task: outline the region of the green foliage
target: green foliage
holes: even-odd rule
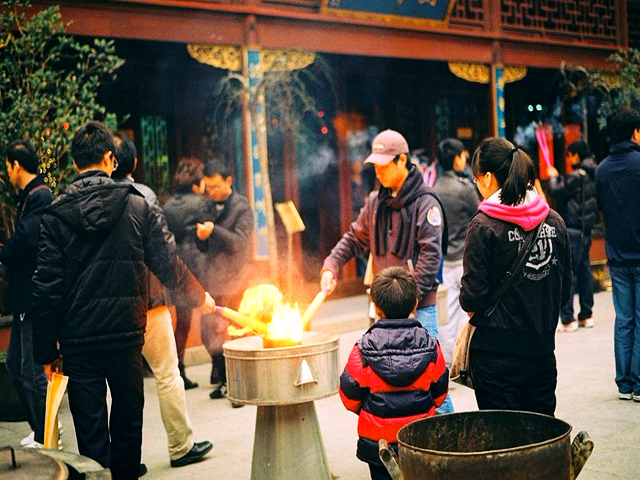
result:
[[[607,117],[620,107],[625,106],[640,110],[640,50],[631,49],[620,51],[611,55],[606,61],[612,65],[613,69],[591,72],[590,79],[591,86],[600,93],[602,98],[600,108],[598,112],[598,123],[601,129],[605,129]]]
[[[29,0],[3,0],[3,11],[0,15],[0,126],[0,157],[5,159],[4,148],[9,141],[19,138],[26,138],[32,141],[41,159],[40,171],[54,191],[63,187],[72,170],[68,155],[72,134],[85,122],[92,119],[101,119],[115,127],[115,117],[107,113],[97,100],[97,89],[102,82],[115,80],[115,71],[125,62],[115,55],[114,42],[96,38],[92,44],[81,43],[72,36],[64,34],[65,24],[62,20],[58,5],[27,14]],[[12,188],[4,178],[0,183],[0,205],[6,214],[11,207]],[[5,164],[3,160],[0,170],[4,172]]]

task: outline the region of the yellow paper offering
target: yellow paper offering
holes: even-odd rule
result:
[[[59,436],[58,427],[58,412],[68,381],[69,377],[58,373],[52,373],[52,377],[47,386],[45,420],[44,447],[57,449]]]

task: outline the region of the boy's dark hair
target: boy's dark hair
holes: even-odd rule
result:
[[[417,286],[415,280],[409,271],[403,267],[388,267],[376,275],[372,283],[370,295],[373,302],[384,314],[386,318],[395,319],[401,319],[408,318],[415,308],[417,299]]]
[[[6,150],[7,154],[7,160],[12,164],[16,162],[25,169],[28,173],[37,174],[39,165],[39,159],[35,150],[31,143],[27,140],[18,139],[20,140],[15,140],[8,145]]]
[[[174,186],[176,193],[192,193],[192,185],[198,185],[203,177],[203,170],[204,168],[202,163],[199,159],[193,158],[182,158],[178,164],[174,176]]]
[[[501,189],[501,202],[506,205],[515,205],[524,200],[527,190],[533,187],[535,180],[535,172],[533,162],[524,150],[517,148],[510,142],[503,138],[493,136],[482,141],[474,153],[471,165],[474,176],[478,177],[488,172],[492,173],[496,178]]]
[[[116,148],[112,134],[108,128],[103,123],[95,121],[89,121],[76,132],[72,141],[71,152],[72,157],[75,163],[81,170],[99,164],[102,158],[106,152],[111,151],[115,156]]]
[[[453,166],[455,157],[461,155],[465,148],[463,144],[458,140],[451,137],[440,142],[438,146],[438,161],[443,169],[443,170],[448,171],[453,170],[454,166]]]
[[[609,116],[607,119],[607,128],[612,145],[613,144],[631,140],[634,130],[640,129],[640,113],[637,111],[629,107],[623,107]]]
[[[137,151],[134,143],[124,132],[115,131],[113,135],[116,148],[115,155],[118,162],[118,168],[112,172],[111,178],[115,179],[122,179],[133,173],[136,167],[136,163]]]

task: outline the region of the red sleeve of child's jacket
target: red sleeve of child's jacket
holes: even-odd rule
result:
[[[449,372],[446,366],[444,358],[439,343],[437,344],[437,359],[429,365],[427,370],[432,381],[430,391],[436,407],[440,407],[445,400],[448,392]]]
[[[340,387],[339,392],[341,400],[347,409],[356,413],[360,410],[362,401],[368,392],[365,368],[364,370],[361,354],[356,344],[352,350],[344,370],[340,378]]]

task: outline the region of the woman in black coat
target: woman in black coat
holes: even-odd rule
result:
[[[533,163],[526,153],[503,138],[491,138],[482,142],[474,154],[472,164],[474,179],[484,199],[468,226],[463,256],[463,272],[460,303],[465,311],[478,313],[471,322],[477,327],[470,345],[470,369],[479,409],[528,410],[553,416],[556,404],[555,391],[557,378],[554,337],[560,309],[569,297],[571,278],[570,246],[564,221],[533,189],[535,179]],[[490,314],[482,315],[487,302],[515,260],[527,234],[536,228],[542,225],[525,264]]]
[[[196,235],[196,224],[211,220],[208,215],[207,202],[202,195],[201,183],[203,176],[203,165],[200,160],[192,158],[184,158],[179,162],[174,177],[175,195],[170,198],[163,207],[169,228],[175,237],[179,254],[190,270],[201,282],[204,277],[206,262],[206,253],[200,249]],[[196,388],[197,384],[186,377],[184,367],[184,354],[187,337],[190,329],[192,314],[192,309],[184,304],[179,297],[174,299],[177,317],[175,336],[180,372],[185,384],[185,389]]]

